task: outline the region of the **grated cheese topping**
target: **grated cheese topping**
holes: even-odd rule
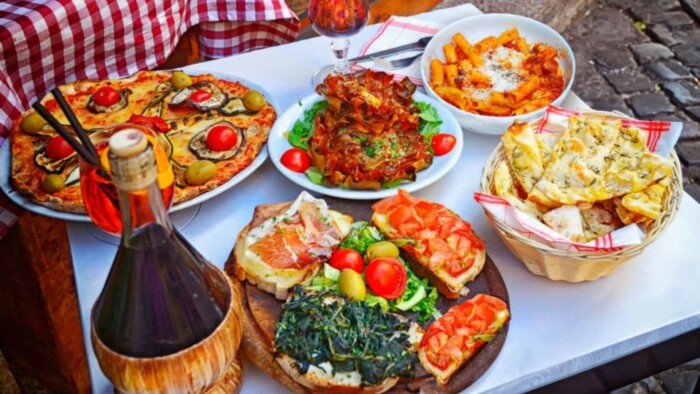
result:
[[[525,56],[516,50],[502,46],[500,46],[488,52],[483,56],[484,64],[475,70],[480,73],[488,76],[491,82],[491,88],[485,89],[480,89],[472,88],[467,91],[473,99],[481,101],[488,101],[492,92],[508,92],[517,88],[523,82],[523,77],[518,70]]]

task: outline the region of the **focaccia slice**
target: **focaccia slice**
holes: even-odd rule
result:
[[[504,199],[510,203],[515,208],[520,211],[538,219],[541,219],[543,214],[548,210],[528,200],[524,200],[518,197],[510,170],[506,162],[500,162],[495,171],[493,177],[493,182],[495,195]]]
[[[585,241],[582,219],[580,209],[576,206],[566,205],[547,212],[543,217],[543,222],[549,227],[561,235],[575,242],[581,242]]]
[[[672,167],[669,160],[649,152],[646,146],[646,134],[634,127],[624,128],[619,120],[593,119],[572,116],[568,128],[557,144],[552,159],[545,169],[543,177],[537,182],[527,199],[553,208],[559,205],[574,205],[579,203],[601,201],[644,189],[650,184],[672,172]]]
[[[665,177],[658,182],[641,191],[628,194],[621,198],[621,204],[630,211],[647,217],[656,220],[661,216],[661,212],[663,201],[671,181],[670,177]]]
[[[544,171],[544,166],[539,147],[538,140],[534,132],[528,123],[519,122],[515,121],[501,137],[507,160],[514,175],[526,193],[530,193],[536,183],[541,177]]]
[[[616,214],[614,204],[612,200],[608,200],[603,202],[598,203],[587,209],[581,209],[581,214],[583,221],[583,228],[586,241],[590,241],[612,232],[623,226],[623,224]]]

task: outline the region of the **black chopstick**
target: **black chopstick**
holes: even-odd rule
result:
[[[63,112],[83,144],[93,157],[98,158],[97,152],[92,142],[71,108],[68,104],[59,88],[54,88],[51,92]]]
[[[73,137],[70,132],[38,101],[32,106],[42,118],[64,138],[79,155],[93,165],[99,167],[101,166],[96,155],[93,156],[82,144]]]

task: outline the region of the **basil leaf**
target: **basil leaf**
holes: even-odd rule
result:
[[[432,137],[439,133],[439,129],[442,123],[443,123],[436,109],[431,104],[423,102],[414,102],[412,105],[420,111],[418,115],[420,119],[418,130],[424,137],[427,144],[430,144]]]
[[[318,168],[314,167],[309,167],[305,172],[306,175],[311,182],[318,185],[322,185],[326,182],[323,175]]]
[[[387,189],[395,188],[405,183],[406,181],[402,179],[398,179],[400,180],[395,180],[387,182],[382,183],[381,186],[382,188]]]
[[[327,101],[320,101],[315,103],[308,109],[304,113],[303,119],[297,120],[288,135],[288,140],[292,146],[306,150],[308,150],[308,139],[313,135],[314,129],[314,120],[318,113],[325,111],[328,105]]]

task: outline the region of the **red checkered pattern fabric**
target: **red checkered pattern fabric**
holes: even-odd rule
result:
[[[166,60],[182,35],[192,26],[200,26],[200,51],[203,56],[211,58],[227,56],[295,40],[299,30],[298,18],[283,0],[161,0],[155,1],[103,0],[6,0],[0,2],[0,146],[6,138],[13,120],[56,85],[80,79],[102,79],[126,76],[141,70],[152,69]],[[16,219],[3,195],[0,201],[0,238]]]
[[[623,127],[635,127],[647,133],[647,146],[651,152],[656,152],[658,143],[664,136],[664,134],[671,131],[672,122],[664,121],[657,121],[630,119],[621,119]],[[549,106],[546,111],[542,122],[539,124],[537,132],[557,133],[562,132],[563,127],[567,124],[569,117],[576,115],[581,115],[581,112],[554,106]]]

